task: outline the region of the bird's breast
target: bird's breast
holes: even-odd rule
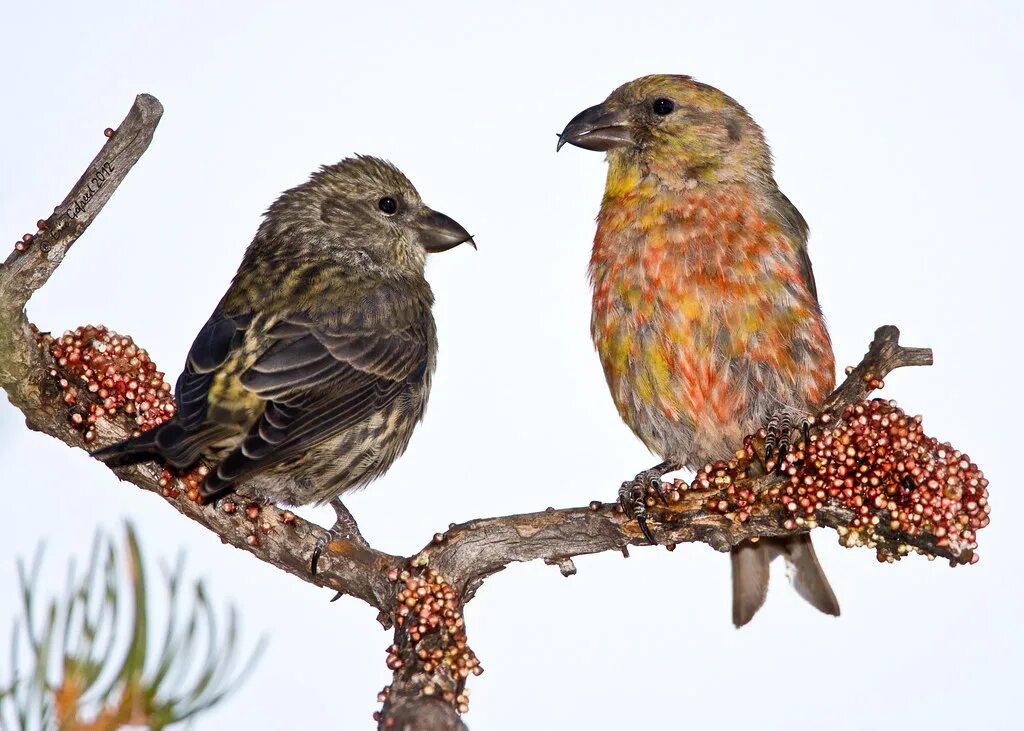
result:
[[[593,287],[592,335],[616,404],[626,423],[650,419],[653,410],[660,418],[695,429],[750,420],[755,389],[802,392],[800,399],[817,397],[828,389],[804,377],[820,365],[831,371],[831,352],[818,307],[800,271],[796,243],[767,215],[760,211],[752,194],[742,190],[709,191],[696,188],[682,195],[666,195],[635,188],[604,198],[590,268]]]

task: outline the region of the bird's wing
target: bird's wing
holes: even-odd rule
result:
[[[245,331],[252,318],[248,315],[226,315],[217,311],[198,334],[188,354],[185,367],[176,384],[175,395],[178,408],[176,421],[188,431],[193,431],[207,419],[210,386],[217,372],[225,365],[232,353],[240,351]]]
[[[242,386],[265,402],[265,409],[240,445],[219,463],[216,472],[207,479],[206,487],[209,494],[254,472],[290,458],[360,422],[398,397],[411,384],[422,380],[429,366],[430,324],[424,319],[416,319],[402,327],[350,328],[345,323],[367,319],[350,316],[341,319],[327,318],[336,324],[324,327],[322,319],[299,313],[280,320],[266,333],[269,345],[239,379]]]
[[[175,467],[183,468],[194,464],[207,446],[239,432],[238,425],[223,424],[209,419],[210,390],[216,375],[239,349],[246,329],[253,318],[246,314],[227,315],[218,310],[199,332],[188,354],[184,368],[176,383],[175,394],[177,413],[172,421],[160,426],[153,436],[154,445],[164,459]]]
[[[775,208],[785,229],[793,238],[796,243],[801,273],[810,292],[817,303],[818,297],[815,280],[807,246],[809,234],[809,227],[803,216],[787,196],[775,187]]]

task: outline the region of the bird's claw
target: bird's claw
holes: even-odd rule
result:
[[[365,548],[367,544],[358,527],[354,518],[338,497],[329,502],[336,514],[336,519],[331,529],[327,531],[326,535],[317,540],[311,555],[310,574],[315,578],[317,574],[318,562],[321,557],[328,549],[329,544],[336,541],[343,540]]]
[[[311,577],[315,578],[317,574],[318,564],[321,555],[325,552],[330,541],[328,538],[322,537],[316,541],[316,543],[312,552],[310,566],[310,571]],[[328,535],[330,538],[330,531]]]
[[[654,537],[647,523],[646,514],[646,509],[642,513],[636,515],[637,524],[644,536],[651,545],[657,545],[657,541]]]
[[[632,480],[623,482],[619,490],[619,502],[625,515],[636,520],[642,533],[650,544],[657,545],[657,541],[654,537],[647,522],[648,514],[647,497],[649,493],[653,493],[664,505],[668,506],[668,501],[661,488],[662,478],[665,473],[678,469],[678,465],[669,462],[665,462],[653,468],[641,472]]]
[[[619,490],[618,500],[626,516],[636,520],[642,533],[649,543],[653,545],[658,544],[648,525],[647,520],[648,515],[646,501],[647,483],[640,479],[642,475],[638,475],[635,480],[623,482]]]
[[[786,457],[790,451],[794,429],[792,415],[786,411],[781,411],[772,415],[765,425],[764,458],[763,462],[766,470],[781,475],[786,469]],[[810,447],[810,423],[807,419],[803,419],[799,428],[803,441],[805,451]]]

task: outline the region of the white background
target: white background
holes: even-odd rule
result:
[[[468,609],[468,634],[487,671],[471,683],[471,728],[869,728],[1010,728],[1020,680],[1022,587],[1019,423],[1022,113],[1022,5],[1013,2],[705,3],[438,3],[164,3],[8,3],[0,23],[0,230],[10,245],[63,197],[140,91],[154,93],[167,108],[152,147],[29,309],[34,322],[51,331],[96,321],[137,337],[173,380],[191,340],[222,293],[267,204],[318,166],[357,152],[387,156],[408,174],[429,204],[455,217],[477,235],[478,254],[465,246],[430,261],[441,349],[431,406],[407,453],[383,479],[348,502],[376,547],[411,553],[451,521],[611,499],[620,481],[653,460],[616,417],[588,337],[589,295],[585,272],[606,167],[600,155],[570,148],[554,154],[555,135],[570,117],[629,79],[652,72],[692,74],[740,99],[763,126],[776,154],[778,182],[812,224],[811,254],[839,365],[857,362],[878,324],[897,323],[907,344],[934,347],[936,366],[888,377],[885,394],[925,418],[926,430],[968,451],[991,478],[992,526],[981,533],[980,564],[954,570],[916,556],[892,566],[879,565],[870,551],[841,549],[830,531],[815,538],[844,611],[839,621],[815,613],[777,576],[766,608],[741,632],[730,626],[728,558],[702,545],[582,558],[570,580],[545,565],[516,566],[489,580]],[[0,632],[11,626],[15,558],[47,542],[49,582],[60,587],[64,557],[84,550],[98,523],[115,530],[127,516],[136,522],[152,559],[186,548],[192,575],[205,578],[215,597],[241,606],[248,639],[267,633],[271,644],[252,680],[197,728],[370,728],[375,695],[389,680],[384,651],[390,640],[368,607],[269,569],[62,444],[26,430],[6,400],[0,407],[3,519],[0,531]]]

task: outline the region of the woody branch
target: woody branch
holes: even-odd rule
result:
[[[485,579],[513,563],[540,560],[559,567],[565,576],[576,572],[571,558],[646,544],[635,522],[626,519],[618,505],[593,502],[588,506],[473,520],[434,536],[417,554],[408,557],[388,554],[358,542],[335,541],[315,578],[307,570],[314,547],[327,532],[286,510],[202,505],[187,498],[187,489],[168,490],[166,474],[160,465],[148,464],[113,469],[120,479],[155,494],[226,542],[295,577],[361,600],[379,610],[379,622],[396,633],[387,664],[394,672],[393,684],[381,694],[380,728],[465,729],[457,711],[464,710],[466,677],[481,670],[467,645],[461,612]],[[107,130],[109,139],[62,202],[25,237],[0,268],[0,385],[25,417],[27,426],[77,448],[85,447],[81,430],[74,427],[53,375],[63,372],[26,317],[25,306],[32,294],[44,285],[150,144],[163,110],[157,98],[142,94],[117,130]],[[858,516],[840,500],[824,499],[808,520],[786,520],[786,503],[757,500],[793,482],[789,473],[748,478],[742,475],[691,490],[667,485],[661,500],[650,499],[657,539],[670,548],[681,542],[704,542],[723,552],[745,540],[788,535],[825,525],[844,532]],[[822,407],[832,421],[819,420],[810,428],[813,437],[835,428],[846,410],[864,399],[896,367],[931,364],[930,350],[900,346],[896,327],[880,327],[865,357]],[[905,531],[883,520],[871,528],[870,542],[883,554],[896,556],[910,549],[958,563],[970,562],[973,553],[965,542],[951,542],[929,532]],[[136,425],[124,417],[95,420],[95,442],[112,443],[128,437]],[[755,504],[745,511],[732,510],[724,485],[729,484],[729,495],[747,494]]]

